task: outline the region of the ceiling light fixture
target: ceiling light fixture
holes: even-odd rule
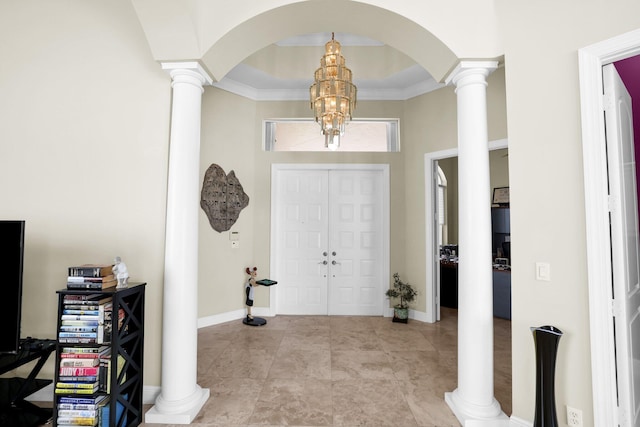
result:
[[[325,53],[320,61],[321,67],[316,70],[314,76],[314,82],[310,88],[310,97],[311,107],[314,111],[315,119],[320,125],[322,133],[325,137],[325,147],[335,151],[340,145],[340,138],[344,133],[346,123],[352,119],[352,113],[356,106],[357,88],[352,83],[352,77],[351,70],[345,66],[345,59],[341,53],[341,44],[334,39],[333,32],[331,40],[325,44]]]

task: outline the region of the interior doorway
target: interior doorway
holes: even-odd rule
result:
[[[272,173],[272,270],[279,279],[278,291],[274,296],[276,314],[317,315],[384,315],[384,290],[389,272],[388,165],[274,165]]]
[[[640,29],[584,48],[579,50],[580,87],[582,118],[582,133],[585,191],[585,208],[587,247],[587,269],[588,275],[593,399],[594,425],[632,426],[633,418],[638,419],[637,412],[622,400],[619,408],[619,385],[616,380],[616,364],[631,366],[638,361],[629,354],[616,348],[616,334],[626,334],[629,330],[620,330],[620,322],[614,327],[612,308],[615,288],[611,254],[623,251],[622,243],[611,241],[609,178],[607,159],[608,141],[606,137],[604,114],[606,110],[603,94],[603,67],[614,62],[640,55]],[[635,399],[640,398],[640,390],[630,387],[622,393],[635,395]],[[634,117],[640,112],[636,109]]]
[[[438,237],[439,206],[437,186],[438,172],[438,162],[444,159],[450,159],[458,157],[458,149],[452,149],[429,153],[425,154],[425,208],[426,216],[425,220],[426,226],[426,276],[427,280],[425,296],[426,300],[426,322],[435,322],[439,320],[441,298],[440,285],[440,251]],[[457,206],[453,209],[449,209],[448,217],[450,224],[445,228],[449,231],[447,243],[454,243],[452,239],[457,239],[457,220],[451,219],[457,217]],[[455,205],[457,186],[455,176],[447,177],[447,198]],[[504,139],[489,142],[489,151],[508,149],[508,141]]]

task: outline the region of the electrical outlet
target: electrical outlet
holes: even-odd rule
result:
[[[573,427],[581,427],[583,426],[582,415],[582,411],[568,406],[566,406],[567,414],[567,422],[568,426]]]

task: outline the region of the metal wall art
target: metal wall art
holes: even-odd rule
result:
[[[221,167],[212,163],[205,173],[201,195],[201,200],[200,205],[206,214],[213,229],[219,232],[227,231],[235,224],[241,212],[249,203],[249,197],[244,191],[233,170],[227,175]]]

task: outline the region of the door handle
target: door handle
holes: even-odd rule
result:
[[[326,265],[328,264],[327,260],[323,260],[323,261],[317,263],[319,264]]]
[[[332,265],[340,265],[341,263],[334,260],[332,261]]]

